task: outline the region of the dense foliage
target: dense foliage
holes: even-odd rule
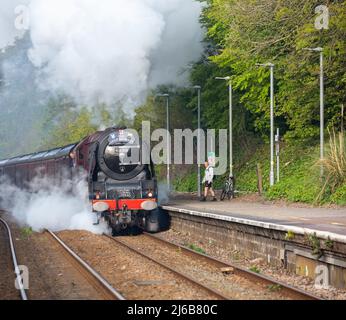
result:
[[[36,150],[41,134],[40,130],[41,114],[45,108],[46,98],[47,94],[38,89],[35,80],[35,71],[27,56],[27,51],[30,47],[30,40],[27,36],[22,39],[17,40],[15,44],[0,51],[0,158],[17,155]]]
[[[263,133],[267,132],[269,121],[269,70],[256,67],[256,63],[262,63],[271,62],[275,64],[276,94],[276,107],[277,125],[287,132],[286,137],[304,139],[313,138],[319,135],[319,54],[302,50],[307,47],[323,47],[325,59],[326,97],[326,120],[329,126],[340,125],[341,105],[346,101],[346,79],[345,75],[346,63],[346,14],[345,1],[319,1],[311,0],[307,1],[293,0],[208,0],[208,5],[204,10],[202,21],[208,29],[207,33],[210,40],[214,42],[219,50],[218,54],[212,56],[211,60],[221,67],[231,67],[232,81],[240,96],[240,101],[254,116],[254,125],[257,130]],[[315,12],[315,7],[324,3],[328,6],[330,17],[329,29],[319,30],[315,28],[315,20],[319,17]]]
[[[228,98],[225,84],[215,82],[215,77],[230,75],[235,92],[234,98],[236,171],[239,190],[255,192],[257,188],[256,165],[262,164],[266,194],[269,199],[285,198],[291,201],[308,202],[328,202],[346,204],[345,181],[345,172],[341,170],[326,170],[326,176],[322,183],[319,177],[319,150],[318,141],[320,121],[319,94],[319,80],[320,64],[318,53],[305,51],[304,48],[323,47],[324,52],[325,86],[325,109],[326,125],[339,131],[343,123],[341,111],[346,99],[345,89],[346,49],[345,45],[346,33],[346,14],[345,1],[253,0],[208,0],[201,19],[207,31],[205,56],[194,67],[191,73],[191,83],[203,85],[203,122],[205,127],[228,128]],[[285,135],[285,144],[282,149],[282,180],[273,188],[269,188],[269,170],[268,147],[257,138],[262,137],[264,143],[268,142],[270,109],[269,93],[270,89],[269,70],[265,68],[259,68],[255,64],[270,62],[275,64],[275,123]],[[314,10],[320,4],[327,5],[330,17],[328,29],[317,30],[314,23],[319,16]],[[195,172],[176,181],[176,189],[183,191],[196,190]],[[330,163],[338,166],[332,155],[333,144],[331,140],[326,153],[325,167]],[[338,149],[340,159],[345,154],[345,149]],[[222,187],[222,177],[215,182],[218,187]],[[196,99],[189,106],[196,107]]]
[[[132,122],[123,110],[119,107],[114,107],[114,112],[111,112],[111,108],[104,105],[100,105],[93,107],[81,106],[77,106],[72,100],[65,96],[61,95],[50,99],[43,117],[41,128],[41,132],[47,132],[41,142],[40,149],[44,149],[56,147],[74,143],[79,141],[90,134],[98,130],[102,130],[108,127],[116,126],[127,126],[132,124]]]

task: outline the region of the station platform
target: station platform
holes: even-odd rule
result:
[[[192,215],[196,215],[244,224],[248,224],[265,228],[285,231],[289,230],[297,232],[301,234],[315,232],[323,238],[331,238],[346,243],[346,208],[318,208],[302,207],[287,205],[267,203],[249,199],[248,200],[238,199],[220,202],[199,202],[197,199],[191,200],[184,198],[185,199],[174,198],[161,207],[168,211],[175,211]]]
[[[235,260],[239,258],[239,253],[250,261],[258,259],[274,267],[283,267],[293,273],[310,278],[314,280],[319,273],[318,268],[327,268],[329,275],[329,285],[336,288],[346,288],[346,208],[319,208],[300,205],[293,205],[282,202],[268,202],[255,195],[251,195],[221,202],[200,202],[195,195],[184,194],[183,196],[175,196],[160,206],[171,216],[171,229],[186,235],[206,246],[220,247],[231,255],[236,252]]]

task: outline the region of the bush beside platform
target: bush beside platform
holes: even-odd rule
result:
[[[270,148],[267,144],[258,148],[249,161],[240,165],[235,167],[237,190],[247,193],[253,193],[258,192],[258,188],[257,165],[260,164],[263,177],[263,195],[266,200],[284,200],[289,202],[319,205],[335,205],[346,206],[346,183],[338,187],[333,191],[327,187],[322,196],[318,197],[323,187],[323,182],[319,179],[320,168],[318,163],[319,155],[319,144],[312,147],[306,147],[299,145],[286,145],[282,146],[280,157],[280,181],[273,187],[269,187],[269,170],[270,172],[269,153]],[[176,174],[174,178],[174,190],[178,192],[197,192],[197,174],[195,166],[187,166],[181,175],[179,175],[179,170],[175,170]],[[217,177],[215,181],[215,189],[222,189],[223,183],[227,175],[221,177]]]

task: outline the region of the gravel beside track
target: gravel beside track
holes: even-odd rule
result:
[[[19,292],[15,287],[15,276],[11,254],[8,234],[6,229],[4,225],[0,222],[0,300],[20,300],[20,296]]]
[[[159,259],[177,270],[210,287],[225,295],[228,299],[237,300],[284,300],[288,299],[286,295],[280,293],[280,290],[275,290],[275,288],[264,284],[259,280],[250,280],[239,275],[229,272],[224,272],[211,261],[203,260],[187,254],[182,250],[163,243],[146,235],[133,237],[124,237],[120,240],[153,257]]]
[[[61,239],[67,244],[82,258],[107,280],[111,284],[115,287],[129,300],[214,300],[218,298],[197,286],[192,285],[189,281],[185,280],[168,270],[122,246],[117,244],[107,237],[94,235],[87,232],[79,231],[65,231],[58,234]]]

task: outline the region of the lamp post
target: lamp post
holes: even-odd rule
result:
[[[198,186],[198,196],[200,199],[201,195],[201,165],[200,161],[201,143],[201,136],[200,132],[201,128],[201,86],[197,85],[193,88],[197,90],[198,98],[198,140],[197,149],[198,174],[197,180]]]
[[[320,157],[321,161],[324,159],[324,63],[323,48],[319,47],[315,48],[304,48],[303,50],[309,51],[316,52],[320,54]],[[321,179],[322,178],[324,174],[324,170],[323,163],[321,162]]]
[[[280,180],[280,130],[278,127],[277,132],[277,133],[275,137],[276,149],[276,155],[277,173],[277,181],[279,184]]]
[[[171,159],[170,140],[170,124],[169,105],[169,99],[170,95],[167,93],[163,94],[157,94],[156,97],[161,97],[166,98],[166,119],[167,129],[166,127],[167,133],[167,182],[168,192],[170,192],[170,165]]]
[[[271,129],[270,138],[270,169],[270,186],[274,186],[275,182],[274,163],[274,129],[275,131],[274,124],[274,69],[275,65],[271,63],[268,63],[264,64],[256,64],[256,66],[266,67],[270,68],[270,98],[271,102],[270,109],[270,125]]]
[[[223,80],[228,82],[229,84],[229,132],[230,130],[229,152],[230,162],[229,166],[230,174],[230,178],[234,178],[233,169],[233,92],[231,80],[231,77],[227,76],[228,77],[217,77],[214,79],[219,80]]]

